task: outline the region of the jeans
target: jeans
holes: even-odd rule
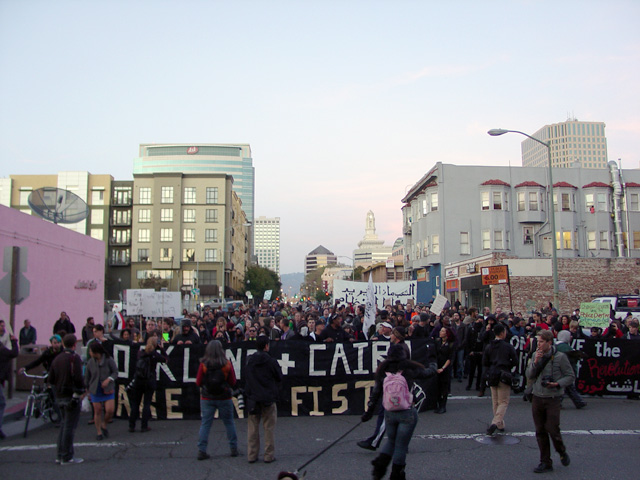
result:
[[[3,382],[0,382],[0,432],[2,431],[2,427],[4,411],[6,406],[6,400],[4,394]]]
[[[62,401],[60,407],[62,415],[62,421],[59,432],[58,440],[57,457],[62,461],[66,461],[71,460],[74,456],[74,448],[73,444],[75,432],[80,418],[81,406],[79,401],[73,402]]]
[[[416,408],[400,411],[385,411],[385,423],[387,431],[387,440],[380,453],[386,454],[392,457],[393,464],[398,465],[405,465],[406,461],[406,456],[411,438],[417,424],[418,418],[418,414]]]
[[[214,416],[217,410],[224,424],[229,444],[231,450],[237,449],[237,435],[234,420],[234,407],[231,399],[225,400],[219,400],[201,399],[200,403],[201,409],[202,420],[199,432],[198,450],[206,453],[208,444],[208,439]]]
[[[455,373],[452,368],[452,377],[455,376],[459,380],[463,379],[464,369],[464,352],[465,354],[464,348],[460,348],[455,355],[456,365]]]
[[[141,387],[134,387],[129,394],[129,401],[131,410],[129,420],[129,427],[134,429],[138,419],[140,416],[140,403],[143,402],[141,425],[142,428],[146,428],[151,417],[151,401],[155,390],[147,386],[143,386]]]

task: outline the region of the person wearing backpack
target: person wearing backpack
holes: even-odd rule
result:
[[[389,348],[386,360],[379,365],[375,377],[375,383],[366,412],[362,415],[361,420],[365,422],[371,419],[378,403],[381,399],[385,412],[385,423],[387,431],[387,440],[378,456],[371,462],[374,468],[372,473],[374,479],[382,479],[386,473],[389,463],[393,462],[390,480],[405,480],[405,472],[406,456],[408,449],[408,445],[418,420],[418,413],[413,403],[413,397],[410,392],[414,384],[414,380],[430,378],[437,374],[437,366],[435,359],[431,359],[427,368],[407,357],[405,348],[397,343]]]
[[[141,423],[141,432],[147,432],[151,430],[148,424],[151,417],[151,401],[157,386],[156,372],[158,363],[166,363],[166,358],[158,349],[158,336],[153,336],[148,338],[145,349],[139,353],[131,388],[128,388],[128,393],[131,409],[129,417],[129,432],[134,433],[137,421],[140,416],[140,403],[143,403]]]
[[[201,398],[200,402],[202,419],[199,434],[197,460],[209,459],[211,455],[207,455],[208,438],[216,410],[224,423],[232,457],[237,457],[239,454],[237,446],[237,435],[234,420],[234,406],[232,400],[232,389],[236,384],[236,376],[231,362],[227,359],[221,343],[217,340],[213,340],[207,344],[204,355],[201,359],[196,379],[196,385],[201,388]]]

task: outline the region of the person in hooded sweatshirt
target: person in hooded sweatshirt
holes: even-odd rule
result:
[[[191,321],[185,318],[181,323],[181,333],[173,336],[171,342],[172,344],[181,345],[200,344],[200,338],[198,334],[192,327]]]
[[[248,462],[253,463],[257,461],[260,448],[259,424],[263,423],[265,444],[264,453],[264,463],[270,463],[275,461],[275,428],[277,416],[277,408],[276,403],[278,399],[280,386],[282,379],[281,369],[277,361],[269,355],[269,339],[265,336],[259,336],[256,341],[257,352],[248,357],[245,372],[245,391],[247,411],[249,412],[248,421]]]

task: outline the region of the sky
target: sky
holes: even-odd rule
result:
[[[461,165],[521,165],[519,134],[491,137],[485,133],[492,128],[506,128],[532,133],[544,125],[573,119],[605,122],[609,160],[621,159],[622,168],[640,168],[640,1],[518,1],[354,1],[195,1],[122,1],[0,0],[0,176],[79,170],[111,175],[118,180],[132,179],[133,162],[141,143],[250,143],[256,175],[255,215],[281,218],[281,273],[303,272],[304,256],[321,244],[339,256],[351,257],[364,232],[367,211],[375,213],[377,234],[389,246],[402,234],[401,198],[437,162]]]

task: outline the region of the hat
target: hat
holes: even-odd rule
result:
[[[407,358],[405,347],[399,344],[394,344],[390,346],[387,352],[387,359],[398,360],[403,360]]]
[[[386,327],[392,329],[393,327],[390,323],[386,322],[382,322],[380,325],[384,327]]]
[[[245,335],[244,334],[244,329],[243,325],[239,323],[234,328],[234,330],[240,330],[241,334]]]
[[[274,315],[275,318],[282,318],[283,316],[283,314],[279,311],[277,311]]]
[[[192,324],[190,319],[185,319],[187,318],[183,319],[181,323],[181,327],[187,327],[191,328]]]
[[[571,339],[571,335],[569,331],[567,330],[563,330],[558,333],[557,337],[558,341],[566,343],[570,343]]]
[[[392,334],[401,341],[404,341],[406,334],[405,330],[403,327],[399,326],[392,330]]]

